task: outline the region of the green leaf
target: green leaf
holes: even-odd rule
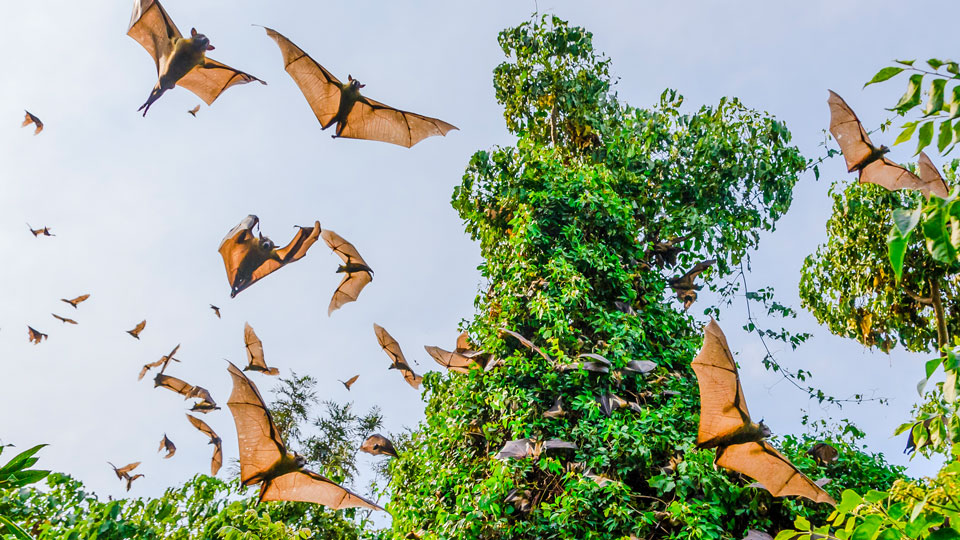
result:
[[[914,155],[918,155],[924,148],[928,146],[932,141],[934,130],[934,121],[930,120],[922,124],[919,130],[917,148]]]
[[[803,516],[798,516],[794,522],[794,526],[797,530],[804,531],[810,531],[811,525],[808,519]]]
[[[929,92],[929,97],[924,112],[926,116],[937,114],[942,110],[944,99],[944,91],[946,80],[937,78],[931,81]]]
[[[869,515],[855,528],[851,536],[851,540],[873,540],[878,531],[883,519],[878,515]]]
[[[912,66],[914,64],[915,60],[895,60],[895,62],[904,65],[908,66]]]
[[[907,141],[911,138],[916,129],[918,122],[916,121],[906,122],[902,127],[902,131],[896,139],[893,144],[894,146]]]
[[[932,68],[935,70],[939,69],[943,64],[944,66],[944,62],[940,60],[935,58],[932,58],[927,60],[927,64]]]
[[[841,514],[846,514],[851,512],[856,507],[864,502],[862,497],[854,491],[849,489],[843,491],[840,504],[837,506],[836,511]]]
[[[865,496],[864,495],[864,500],[869,503],[878,503],[885,500],[889,497],[889,493],[881,491],[873,490],[869,490]]]
[[[887,240],[888,250],[888,257],[894,272],[896,280],[898,284],[902,276],[903,264],[906,250],[908,245],[913,231],[916,227],[922,215],[922,206],[916,209],[911,211],[907,209],[894,209],[893,216],[894,225],[889,232]]]
[[[914,74],[909,79],[907,89],[896,105],[891,109],[902,114],[919,104],[921,100],[921,87],[923,76],[922,74]]]
[[[951,96],[950,100],[948,104],[949,114],[949,119],[954,119],[960,116],[960,85],[955,85],[951,90]]]
[[[948,119],[941,122],[937,145],[938,149],[941,153],[950,145],[953,139],[952,122]]]
[[[864,85],[864,87],[868,86],[868,85],[888,80],[893,77],[902,72],[905,68],[897,67],[885,67],[876,73],[873,78]]]
[[[16,540],[33,540],[31,536],[22,529],[7,518],[3,516],[0,516],[0,524],[5,526],[9,534],[13,535]]]
[[[4,466],[0,470],[0,475],[9,474],[30,466],[27,463],[30,458],[47,444],[41,444],[24,451],[13,458]]]
[[[960,66],[957,62],[949,61],[946,68],[948,72],[954,75],[960,75]]]

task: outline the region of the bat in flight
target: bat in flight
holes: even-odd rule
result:
[[[379,434],[373,434],[365,439],[360,448],[360,450],[373,455],[388,455],[394,457],[398,455],[391,441],[385,437]]]
[[[145,327],[146,323],[145,319],[136,325],[134,329],[125,331],[133,337],[139,340],[139,335]]]
[[[324,130],[336,124],[334,137],[373,140],[409,147],[430,136],[443,135],[458,128],[441,120],[397,109],[363,96],[359,90],[365,86],[349,75],[347,84],[343,83],[284,36],[269,28],[265,28],[267,33],[280,47],[286,71],[294,79]]]
[[[212,304],[210,304],[210,308],[215,314],[218,319],[222,318],[221,317],[220,309],[219,307]]]
[[[25,110],[25,117],[20,127],[25,127],[31,124],[35,125],[34,135],[39,134],[43,130],[44,126],[43,122],[39,118],[28,111]]]
[[[215,476],[222,465],[222,440],[213,430],[210,426],[203,421],[197,418],[187,414],[187,418],[194,427],[211,438],[208,444],[214,445],[214,452],[211,461],[211,476]]]
[[[57,319],[64,323],[67,323],[75,325],[79,324],[75,320],[58,315],[54,313],[51,313],[52,316]]]
[[[762,423],[753,423],[747,408],[736,365],[720,327],[712,318],[706,327],[703,347],[692,363],[699,385],[701,409],[697,443],[698,448],[716,448],[715,465],[750,476],[776,497],[794,495],[835,505],[835,501],[819,486],[796,469],[794,465],[765,440],[771,430]]]
[[[180,360],[174,357],[180,346],[179,344],[167,355],[162,357],[158,360],[154,362],[146,364],[143,366],[139,375],[138,380],[142,380],[148,371],[156,367],[161,366],[160,373],[162,375],[170,361],[180,362]]]
[[[187,111],[191,116],[196,117],[196,116],[199,111],[201,106],[199,104],[194,107],[194,108]]]
[[[340,383],[344,385],[347,390],[349,391],[352,385],[356,382],[359,377],[359,374],[350,378],[346,381],[339,381]]]
[[[253,329],[248,323],[245,323],[244,336],[245,343],[248,361],[248,365],[244,369],[244,371],[257,371],[266,375],[275,376],[279,375],[279,369],[275,367],[268,367],[265,362],[262,341],[258,338]]]
[[[138,110],[145,116],[151,105],[166,91],[178,85],[191,91],[209,105],[225,90],[234,85],[256,81],[266,85],[262,80],[206,57],[206,52],[214,49],[207,37],[191,28],[190,38],[184,38],[158,0],[136,0],[127,34],[142,45],[155,61],[158,74],[158,80],[147,100]]]
[[[681,277],[671,279],[668,283],[672,287],[678,298],[683,303],[685,312],[697,300],[697,291],[702,287],[695,285],[694,281],[696,277],[717,262],[711,259],[699,263]]]
[[[381,347],[391,359],[392,363],[389,369],[397,369],[401,371],[406,382],[415,389],[419,388],[422,381],[422,376],[417,375],[407,363],[398,343],[384,328],[374,323],[374,328],[377,339]]]
[[[332,230],[327,229],[322,232],[321,236],[329,247],[343,260],[344,264],[339,266],[336,272],[345,274],[333,295],[328,308],[328,316],[345,304],[357,300],[362,289],[373,280],[373,270],[367,265],[354,246],[349,242],[345,240]]]
[[[259,223],[259,218],[254,215],[248,215],[237,226],[230,230],[220,244],[219,252],[223,258],[232,298],[257,281],[284,266],[303,258],[309,249],[318,239],[321,231],[319,221],[309,227],[298,226],[298,231],[289,244],[282,248],[277,248],[271,240],[261,234],[254,236],[253,230]]]
[[[193,386],[192,388],[185,397],[185,399],[198,398],[200,401],[194,404],[190,411],[194,412],[207,413],[214,410],[220,410],[220,407],[217,406],[210,393],[207,389],[199,386]]]
[[[37,229],[32,228],[32,227],[28,222],[27,224],[29,229],[33,236],[37,237],[41,235],[49,237],[56,236],[51,232],[49,227],[45,226],[41,228]]]
[[[261,483],[258,501],[296,501],[320,504],[333,509],[357,507],[382,510],[378,505],[318,474],[303,468],[307,461],[304,457],[288,451],[258,390],[252,381],[234,365],[228,362],[228,370],[233,380],[233,388],[227,403],[235,421],[238,438],[241,483],[245,486]]]
[[[929,168],[922,163],[920,168],[921,176],[919,177],[884,156],[890,149],[886,146],[875,147],[856,115],[843,99],[833,91],[829,91],[828,103],[831,117],[829,130],[836,140],[843,154],[849,172],[859,171],[859,183],[871,183],[879,185],[891,191],[902,189],[920,190],[928,200],[932,194],[945,199],[949,194],[949,190],[940,175],[925,156],[921,156],[921,162],[925,161]]]
[[[28,337],[29,341],[35,344],[39,344],[43,340],[48,338],[48,335],[28,326]]]
[[[194,389],[194,386],[178,378],[159,373],[154,379],[155,387],[165,388],[179,394],[183,395],[185,400],[189,398]]]
[[[176,451],[176,447],[172,441],[164,434],[163,438],[160,443],[158,451],[165,451],[168,453],[162,459],[168,459],[174,456]]]
[[[66,303],[70,305],[75,309],[77,308],[78,304],[83,302],[87,300],[90,296],[90,294],[84,294],[79,296],[72,299],[61,299],[61,301]]]
[[[130,491],[133,481],[145,476],[142,474],[138,474],[131,476],[129,473],[133,471],[142,462],[134,462],[119,468],[109,462],[108,463],[113,469],[118,478],[126,481],[126,491]]]

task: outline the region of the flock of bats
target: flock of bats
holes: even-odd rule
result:
[[[836,503],[822,488],[826,479],[815,482],[801,473],[766,440],[771,430],[761,422],[754,424],[747,408],[734,360],[720,327],[712,320],[706,325],[703,347],[692,363],[699,384],[701,411],[696,447],[716,449],[715,465],[750,476],[775,497],[793,495],[831,504]],[[259,501],[305,501],[336,509],[355,507],[383,510],[379,505],[304,467],[307,460],[287,448],[260,393],[245,371],[277,376],[280,369],[266,365],[261,341],[248,323],[243,331],[248,363],[242,371],[229,361],[227,369],[234,385],[227,403],[235,422],[239,441],[240,480],[244,486],[260,485]],[[349,75],[347,84],[340,81],[285,37],[268,27],[265,32],[280,46],[285,68],[303,93],[324,130],[335,125],[335,137],[375,140],[410,147],[426,137],[441,135],[458,128],[440,120],[392,108],[360,94],[363,85]],[[317,223],[300,227],[287,245],[278,247],[259,231],[259,218],[250,214],[228,233],[219,246],[232,297],[278,269],[302,258],[320,237],[343,261],[336,272],[344,274],[328,305],[328,315],[357,298],[375,274],[351,243]],[[148,51],[156,63],[159,79],[141,109],[145,115],[156,100],[177,85],[187,88],[209,105],[229,86],[262,80],[205,57],[214,48],[207,37],[193,30],[184,38],[157,0],[136,0],[128,34]],[[946,198],[949,189],[925,153],[920,155],[919,177],[885,157],[887,146],[875,147],[850,107],[832,90],[828,99],[831,115],[830,130],[840,146],[849,172],[860,171],[860,182],[874,183],[891,190],[912,189]],[[179,349],[179,344],[170,353],[142,367],[139,379],[158,367],[153,384],[196,400],[189,412],[206,414],[220,409],[208,390],[165,373]],[[464,332],[452,352],[429,346],[424,349],[440,365],[452,372],[488,371],[502,364],[493,354],[475,349]],[[494,457],[498,459],[520,459],[548,452],[576,451],[574,442],[526,439],[509,440]],[[583,369],[608,374],[612,363],[598,354],[583,354],[576,362],[559,364],[527,338],[503,328],[500,337],[510,337],[563,371]],[[396,340],[381,326],[374,324],[375,338],[409,386],[418,388],[423,378],[412,370]],[[686,311],[697,298],[696,277],[717,261],[706,260],[669,282]],[[222,440],[204,421],[187,413],[189,422],[208,437],[214,447],[210,472],[216,476],[222,464]],[[685,237],[655,244],[650,252],[655,262],[674,265]],[[376,433],[365,440],[360,450],[376,455],[398,456],[392,442]],[[608,393],[597,400],[606,415],[624,407],[636,411],[641,405]],[[838,460],[838,450],[821,442],[808,451],[821,465]],[[128,490],[142,474],[132,474],[140,461],[120,467],[109,464]],[[658,367],[651,361],[631,361],[616,373],[646,374]],[[176,445],[164,434],[159,449],[167,460],[175,455]],[[567,414],[559,398],[542,416],[553,418]],[[23,125],[35,124],[35,134],[43,130],[43,121],[27,111]],[[38,344],[49,336],[28,326],[29,341]],[[127,333],[138,340],[147,323],[143,320]],[[523,494],[511,493],[508,502],[530,506]],[[76,309],[90,295],[61,300]],[[53,236],[48,227],[36,229],[27,225],[34,236]],[[62,323],[77,324],[76,320],[53,313]],[[632,306],[618,302],[617,309],[633,314]],[[358,376],[340,382],[350,391]],[[597,474],[586,474],[601,483],[611,480]],[[220,307],[209,305],[219,318]],[[188,112],[195,116],[200,105]]]

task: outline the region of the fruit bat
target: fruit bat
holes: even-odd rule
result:
[[[399,369],[407,383],[414,388],[419,388],[422,378],[414,372],[407,362],[397,341],[381,326],[373,324],[376,336],[381,347],[393,361],[389,369]]]
[[[158,74],[158,80],[147,100],[138,110],[145,116],[151,105],[166,91],[178,85],[191,91],[209,105],[225,90],[234,85],[255,81],[266,84],[263,80],[205,57],[207,51],[214,49],[207,37],[191,28],[190,38],[184,38],[158,0],[136,0],[127,34],[143,46],[155,61]]]
[[[119,468],[112,464],[113,463],[107,462],[113,468],[116,475],[118,479],[124,479],[129,477],[129,473],[131,472],[139,466],[141,462],[134,462]]]
[[[562,401],[559,396],[554,402],[550,409],[549,409],[543,413],[543,417],[548,418],[556,418],[560,417],[565,416],[566,412],[563,406]]]
[[[828,103],[831,116],[829,129],[840,147],[849,172],[859,171],[859,183],[873,183],[892,191],[903,189],[920,190],[928,199],[932,193],[942,198],[947,198],[949,190],[934,168],[935,177],[930,175],[928,170],[926,179],[917,176],[885,157],[890,149],[882,144],[879,148],[873,144],[856,115],[843,99],[833,91],[829,91]]]
[[[162,374],[158,374],[154,379],[155,384],[155,388],[158,387],[166,388],[174,392],[185,396],[184,399],[187,399],[194,388],[193,386],[178,378]]]
[[[176,451],[176,447],[172,441],[164,434],[163,438],[160,443],[158,451],[165,451],[168,453],[162,459],[168,459],[174,456]]]
[[[211,461],[211,476],[215,476],[222,465],[222,439],[214,432],[212,428],[203,421],[197,418],[187,414],[187,418],[194,427],[211,438],[208,444],[214,445],[214,452]]]
[[[321,231],[319,221],[310,227],[300,227],[291,242],[283,248],[277,248],[271,240],[261,234],[254,238],[253,228],[260,223],[256,215],[249,215],[230,231],[222,241],[218,250],[222,256],[231,290],[231,298],[260,279],[288,264],[296,261],[305,256],[308,250],[317,240]]]
[[[504,500],[504,502],[511,504],[520,512],[527,513],[531,511],[533,495],[530,489],[521,491],[517,487],[509,492]]]
[[[144,474],[137,474],[133,476],[127,476],[126,481],[126,491],[128,491],[129,492],[132,486],[133,481],[134,481],[145,476]]]
[[[424,348],[429,355],[440,365],[451,371],[462,373],[467,373],[472,369],[477,369],[481,367],[472,359],[456,351],[447,351],[438,347],[432,346],[425,346]]]
[[[355,375],[347,380],[348,381],[338,381],[340,382],[344,385],[347,390],[349,391],[352,385],[356,382],[359,377],[359,375]]]
[[[35,125],[34,135],[39,134],[43,130],[44,126],[43,122],[37,117],[29,112],[25,110],[25,118],[22,123],[20,127],[25,127],[31,124]]]
[[[683,276],[669,280],[669,284],[677,295],[678,299],[683,303],[685,312],[697,298],[697,291],[702,287],[694,285],[694,280],[698,275],[711,266],[716,263],[716,260],[706,260],[696,265]]]
[[[234,365],[228,362],[228,371],[232,377],[233,388],[227,403],[235,420],[238,439],[241,483],[245,486],[261,483],[261,488],[258,501],[297,501],[321,504],[332,509],[359,507],[380,510],[384,510],[374,503],[318,474],[303,468],[306,462],[304,457],[288,451],[282,440],[265,403],[254,383]]]
[[[652,257],[654,264],[661,267],[666,266],[675,266],[677,263],[677,255],[683,250],[677,245],[692,237],[692,233],[664,241],[655,242],[646,253],[646,255]]]
[[[397,457],[397,454],[392,442],[385,437],[379,434],[372,434],[362,443],[360,450],[373,455],[388,455],[393,457]]]
[[[354,246],[330,229],[322,231],[321,235],[328,246],[343,260],[344,264],[339,266],[336,272],[345,274],[334,293],[328,307],[328,316],[346,303],[356,301],[363,288],[373,280],[373,270],[367,265]]]
[[[213,311],[219,320],[220,317],[221,318],[220,308],[219,307],[212,304],[210,304],[210,307]]]
[[[48,335],[28,326],[28,337],[29,341],[35,344],[39,344],[43,339],[47,339]]]
[[[531,456],[536,458],[542,453],[558,450],[577,450],[578,446],[574,443],[569,442],[556,439],[547,440],[539,442],[529,438],[525,438],[507,442],[493,458],[501,460],[523,458]]]
[[[220,407],[217,406],[210,393],[207,389],[199,386],[194,386],[186,396],[185,399],[197,398],[201,399],[190,409],[193,412],[207,413],[214,410],[220,410]]]
[[[179,343],[169,354],[154,362],[146,364],[143,366],[137,380],[142,380],[145,375],[149,370],[159,366],[161,366],[160,373],[162,375],[170,361],[180,362],[180,360],[174,357],[180,346]]]
[[[194,108],[187,111],[191,116],[196,117],[196,116],[200,109],[200,105],[199,104],[194,107]]]
[[[619,301],[614,301],[614,305],[617,310],[628,315],[636,315],[636,312],[632,306],[627,303],[617,300]]]
[[[559,365],[558,368],[562,371],[569,371],[581,369],[588,371],[599,373],[608,373],[611,364],[609,360],[600,355],[592,353],[580,354],[578,358],[589,358],[589,361],[578,361]]]
[[[41,235],[50,237],[55,235],[51,233],[49,227],[45,226],[39,229],[33,229],[31,225],[27,222],[28,228],[35,238]]]
[[[923,185],[920,190],[928,200],[931,193],[942,198],[947,198],[950,191],[938,169],[924,152],[920,152],[918,163],[918,173]]]
[[[500,336],[507,335],[512,337],[525,347],[535,352],[548,361],[548,362],[553,363],[553,359],[548,355],[539,347],[533,344],[530,340],[515,332],[501,327],[498,332]]]
[[[66,303],[70,305],[75,309],[79,303],[83,302],[89,298],[90,294],[84,294],[72,299],[61,299],[61,301]]]
[[[829,444],[821,442],[819,442],[809,449],[807,453],[814,458],[819,465],[825,465],[834,463],[838,460],[839,454],[836,448]]]
[[[697,448],[716,448],[715,465],[747,475],[760,483],[775,497],[794,495],[805,497],[816,502],[836,503],[827,493],[799,471],[765,439],[771,432],[763,423],[753,423],[747,408],[736,365],[719,325],[712,318],[705,329],[704,345],[692,363],[699,385],[701,408]]]
[[[60,316],[54,313],[51,313],[52,316],[57,319],[64,323],[68,323],[71,324],[76,325],[79,324],[75,320],[68,318]]]
[[[336,124],[334,137],[374,140],[391,143],[409,148],[425,138],[437,135],[445,135],[456,127],[440,120],[393,108],[363,96],[359,90],[365,86],[348,75],[348,82],[344,84],[285,37],[271,29],[265,28],[267,33],[280,47],[286,70],[295,81],[306,98],[311,108],[324,129]]]
[[[144,327],[145,329],[146,321],[144,320],[138,323],[134,329],[125,331],[133,337],[139,340],[139,334],[143,331]]]
[[[766,532],[753,529],[748,529],[745,535],[742,540],[774,540],[773,536]]]
[[[268,367],[265,362],[262,344],[261,340],[257,337],[251,326],[245,322],[244,337],[248,361],[248,365],[244,369],[244,371],[257,371],[266,375],[274,376],[279,375],[279,369],[274,367]]]

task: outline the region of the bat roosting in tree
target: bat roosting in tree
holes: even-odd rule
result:
[[[39,344],[43,339],[47,339],[48,335],[28,326],[28,337],[29,341],[35,344]]]
[[[146,364],[143,366],[137,380],[142,380],[145,375],[150,369],[161,366],[159,374],[163,374],[169,362],[172,361],[180,362],[180,360],[173,357],[180,347],[179,343],[169,354],[154,362]]]
[[[329,247],[343,260],[344,264],[338,267],[337,273],[344,273],[344,276],[333,295],[328,308],[328,316],[346,303],[356,301],[363,288],[373,280],[373,270],[367,265],[354,246],[332,231],[328,229],[322,232],[321,236]]]
[[[222,441],[218,435],[213,431],[211,427],[201,420],[188,414],[187,418],[194,427],[211,438],[208,444],[214,445],[214,452],[211,461],[211,476],[215,476],[222,465]]]
[[[824,502],[835,505],[835,501],[822,489],[799,471],[765,439],[771,432],[763,423],[753,423],[747,408],[737,369],[724,335],[715,321],[711,320],[706,327],[703,347],[692,363],[699,385],[701,404],[700,421],[697,442],[698,448],[716,448],[715,465],[744,474],[756,480],[775,497],[794,495],[805,497],[817,502]]]
[[[56,235],[52,234],[49,227],[45,226],[39,229],[33,229],[31,225],[27,223],[28,227],[35,238],[41,235],[49,237]]]
[[[207,37],[192,28],[190,38],[184,38],[158,0],[136,0],[127,34],[143,46],[155,61],[158,74],[158,80],[148,99],[140,108],[145,116],[151,105],[166,91],[178,85],[191,91],[209,105],[226,89],[234,85],[257,81],[262,84],[266,83],[249,74],[237,70],[206,57],[206,52],[214,49]]]
[[[415,389],[419,387],[422,381],[422,376],[417,375],[407,363],[398,343],[384,328],[374,323],[375,334],[381,347],[388,355],[391,359],[392,363],[389,369],[396,369],[400,370],[406,382]]]
[[[359,507],[382,510],[379,506],[322,476],[303,468],[306,462],[302,456],[288,451],[258,390],[251,380],[231,362],[227,368],[233,380],[233,390],[227,403],[234,418],[238,435],[241,483],[245,486],[261,483],[261,488],[258,501],[297,501],[321,504],[332,509]]]
[[[324,130],[336,124],[334,137],[374,140],[409,147],[430,136],[445,135],[456,127],[440,120],[393,108],[361,95],[360,89],[365,87],[350,75],[345,85],[284,36],[266,27],[266,32],[280,47],[286,70],[298,85]]]
[[[146,323],[145,319],[136,325],[134,329],[125,331],[133,337],[139,340],[139,334],[144,330]]]
[[[162,459],[168,459],[174,456],[176,451],[176,447],[172,441],[164,434],[163,438],[157,451],[165,451],[168,453]]]
[[[288,264],[296,261],[305,256],[308,250],[318,239],[321,231],[319,221],[311,227],[299,226],[296,234],[289,244],[282,248],[277,248],[271,240],[261,234],[255,237],[252,229],[260,223],[256,215],[248,215],[225,236],[220,245],[219,252],[223,259],[231,291],[231,298],[260,279]]]
[[[78,304],[83,302],[89,298],[90,294],[84,294],[72,299],[61,299],[61,301],[67,303],[76,309]]]
[[[397,457],[396,451],[391,441],[385,437],[379,434],[373,434],[365,439],[360,448],[360,450],[373,455],[387,455]]]
[[[278,368],[272,367],[268,367],[265,362],[262,343],[248,323],[245,323],[244,337],[248,360],[248,364],[243,371],[253,370],[268,375],[275,376],[280,374]]]
[[[79,324],[75,320],[58,315],[54,313],[51,313],[52,316],[57,319],[64,323],[67,323],[75,325]]]
[[[716,260],[706,260],[696,265],[689,271],[681,277],[669,280],[669,283],[677,295],[679,300],[683,303],[685,312],[697,298],[697,292],[701,287],[694,285],[694,279],[701,273],[712,265],[716,263]]]
[[[933,194],[945,199],[949,194],[949,190],[941,177],[931,165],[936,176],[927,174],[926,178],[919,177],[885,157],[889,150],[886,146],[875,147],[856,115],[841,97],[832,91],[829,91],[828,103],[831,115],[829,130],[836,140],[843,154],[849,172],[860,171],[859,183],[874,183],[892,191],[902,189],[920,190],[928,199]],[[921,166],[921,176],[925,172]]]
[[[42,121],[37,117],[29,112],[25,110],[25,118],[22,123],[21,127],[25,127],[31,124],[35,125],[34,135],[39,134],[43,129],[44,125]]]

